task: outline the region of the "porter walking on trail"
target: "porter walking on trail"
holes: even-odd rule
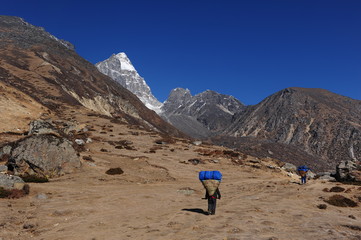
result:
[[[208,215],[215,215],[216,207],[216,203],[217,199],[221,199],[221,195],[219,190],[218,187],[216,191],[213,195],[209,195],[207,190],[206,193],[205,198],[208,199]]]
[[[213,215],[215,214],[216,204],[216,200],[221,198],[221,196],[220,192],[218,188],[220,184],[222,178],[222,174],[218,171],[201,171],[199,174],[199,178],[206,190],[205,200],[206,199],[208,199],[208,213],[209,215]]]
[[[307,173],[309,169],[307,166],[303,165],[304,166],[299,166],[298,168],[298,172],[301,177],[301,185],[306,184],[307,174]]]

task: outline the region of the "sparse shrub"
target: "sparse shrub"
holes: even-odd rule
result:
[[[22,190],[14,189],[5,189],[1,187],[0,188],[0,198],[8,198],[10,199],[23,197],[29,193],[30,189],[29,185],[25,184]]]
[[[91,156],[84,156],[82,157],[83,159],[84,160],[92,162],[95,162],[92,158]]]
[[[329,189],[327,188],[325,188],[321,191],[325,192],[329,192]]]
[[[333,205],[339,207],[356,207],[359,205],[354,201],[341,195],[333,195],[327,200],[323,200],[327,203],[331,205]]]
[[[232,157],[239,157],[240,155],[240,153],[238,152],[236,152],[228,150],[224,150],[223,153],[224,155],[228,155]]]
[[[119,175],[124,173],[124,172],[121,168],[117,167],[119,168],[111,168],[105,172],[107,173],[105,174],[112,175]]]
[[[49,181],[47,177],[46,176],[32,175],[21,175],[20,177],[22,178],[24,182],[40,183],[44,183]]]
[[[345,189],[341,187],[337,186],[333,187],[328,191],[331,192],[341,192],[345,191]]]
[[[108,150],[103,148],[99,150],[102,152],[108,152]]]
[[[320,204],[316,206],[320,209],[326,209],[327,207],[327,205],[325,204]]]

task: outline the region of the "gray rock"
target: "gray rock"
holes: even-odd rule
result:
[[[289,172],[293,172],[293,173],[297,172],[297,167],[294,165],[290,163],[285,163],[284,167],[283,165],[282,168],[283,169]]]
[[[84,145],[85,144],[84,140],[80,139],[75,139],[75,142],[79,145]]]
[[[8,171],[8,167],[5,165],[0,165],[0,173],[3,173]]]
[[[202,144],[202,141],[195,141],[191,144],[198,146]]]
[[[29,134],[54,134],[58,135],[58,131],[54,125],[49,121],[39,120],[35,120],[30,123]]]
[[[17,183],[24,183],[24,182],[20,177],[6,174],[1,174],[0,172],[0,187],[2,187],[6,189],[14,189],[14,185]]]
[[[307,178],[310,179],[314,179],[316,176],[316,174],[309,170],[307,173]]]
[[[74,149],[71,142],[69,140],[48,134],[43,134],[41,135],[33,135],[12,144],[13,145],[13,149],[11,153],[11,160],[8,164],[9,169],[15,171],[15,173],[20,175],[25,173],[46,175],[49,177],[59,176],[65,173],[69,173],[80,167],[80,161],[76,151]]]
[[[42,193],[38,194],[34,197],[37,199],[41,200],[48,199],[48,196],[45,194]]]
[[[336,172],[335,177],[337,180],[338,181],[354,181],[361,182],[361,162],[356,160],[347,160],[345,161],[341,161],[336,167]]]

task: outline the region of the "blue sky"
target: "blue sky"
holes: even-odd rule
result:
[[[342,95],[361,100],[361,1],[357,0],[230,0],[156,0],[80,1],[8,0],[1,3],[0,14],[17,16],[34,25],[43,27],[49,32],[59,38],[67,40],[74,44],[78,53],[90,62],[95,63],[106,59],[114,53],[125,52],[135,67],[151,88],[153,93],[159,100],[164,101],[172,89],[178,87],[188,88],[193,95],[209,89],[225,94],[234,96],[247,105],[256,104],[266,97],[284,88],[291,87],[323,88]]]

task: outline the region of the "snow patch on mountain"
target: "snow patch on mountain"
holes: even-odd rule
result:
[[[129,59],[125,53],[121,52],[122,53],[114,54],[109,58],[96,64],[96,66],[100,72],[110,77],[114,80],[133,93],[143,102],[145,106],[154,111],[160,114],[162,110],[161,109],[163,104],[157,100],[151,92],[150,88],[142,77],[138,73]]]

